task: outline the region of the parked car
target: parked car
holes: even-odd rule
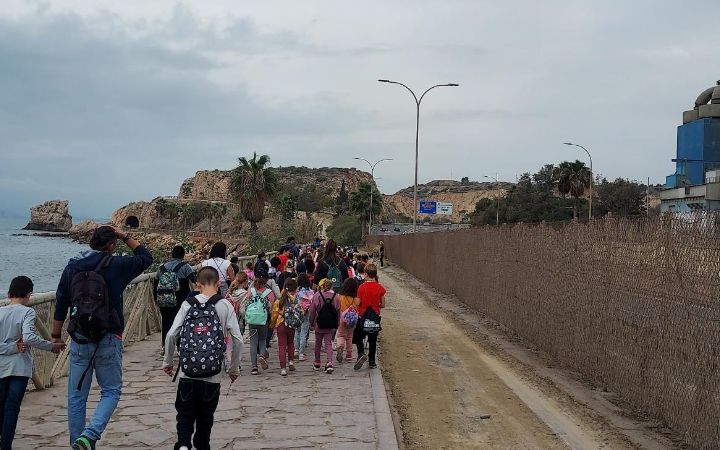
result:
[[[402,230],[398,227],[396,227],[392,230],[395,232],[399,232]]]

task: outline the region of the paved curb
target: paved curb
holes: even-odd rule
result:
[[[372,369],[370,375],[370,381],[372,388],[373,401],[375,408],[375,412],[376,426],[378,438],[377,447],[378,450],[399,450],[397,435],[394,424],[384,383],[380,369]]]

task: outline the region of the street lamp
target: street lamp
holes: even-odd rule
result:
[[[431,90],[438,87],[456,87],[460,85],[456,83],[439,84],[432,86],[423,92],[423,94],[418,98],[416,94],[406,85],[400,82],[384,79],[380,79],[377,81],[384,83],[398,84],[407,89],[412,95],[415,101],[417,109],[416,120],[416,131],[415,154],[415,169],[414,192],[414,205],[413,228],[413,232],[417,232],[418,204],[418,200],[417,196],[418,190],[418,155],[419,133],[420,104],[425,95]]]
[[[368,159],[357,157],[355,157],[352,159],[364,161],[368,163],[371,169],[371,178],[373,182],[373,185],[371,185],[370,197],[369,228],[368,235],[370,232],[372,225],[373,202],[374,184],[374,170],[377,165],[381,162],[386,161],[392,161],[392,158],[387,158],[381,159],[372,164]]]
[[[569,142],[565,142],[564,145],[573,146],[579,147],[579,148],[583,149],[588,156],[589,157],[590,165],[591,179],[590,177],[589,200],[589,220],[593,219],[592,218],[592,192],[594,172],[593,171],[593,164],[592,157],[589,151],[583,145],[576,144]]]
[[[498,175],[497,172],[495,177],[489,176],[484,176],[484,178],[488,178],[494,180],[496,184],[496,191],[497,191],[496,195],[497,199],[496,218],[496,225],[499,225],[499,217],[500,199],[499,186]]]

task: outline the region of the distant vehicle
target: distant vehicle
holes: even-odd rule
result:
[[[401,230],[399,227],[395,227],[393,231],[396,232],[400,232]]]
[[[384,227],[379,230],[382,232],[387,232],[388,230],[388,229]]]

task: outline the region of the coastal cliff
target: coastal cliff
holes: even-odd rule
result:
[[[51,232],[68,232],[72,226],[72,217],[69,213],[69,202],[65,200],[52,200],[35,206],[30,209],[31,215],[30,221],[23,229],[28,230]]]

